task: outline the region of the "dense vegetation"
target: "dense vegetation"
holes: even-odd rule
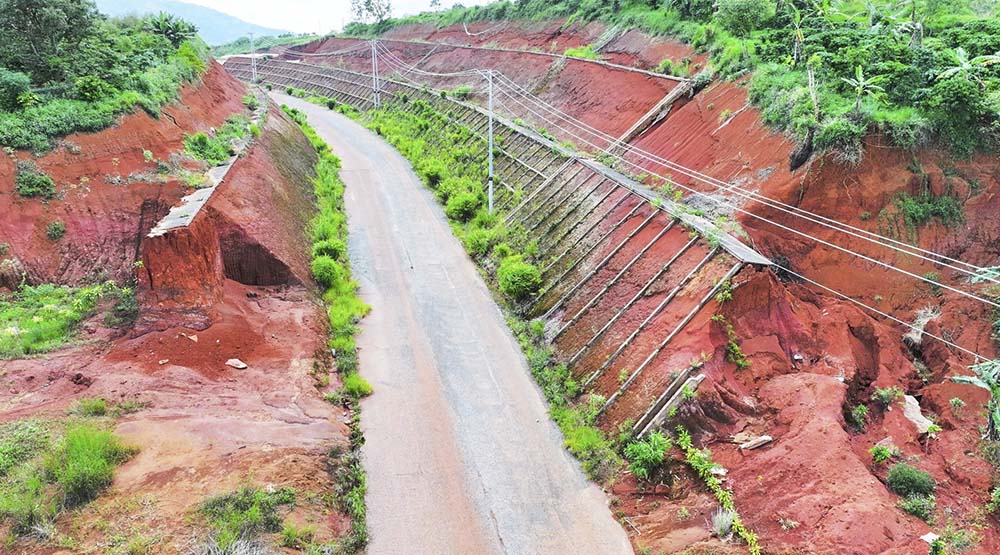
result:
[[[254,50],[261,51],[279,46],[295,46],[307,43],[322,38],[318,35],[306,34],[282,34],[284,35],[259,37],[254,40]],[[248,37],[242,37],[231,42],[221,45],[212,48],[212,55],[218,58],[234,55],[250,53],[251,49],[250,40]]]
[[[978,151],[1000,152],[1000,21],[995,16],[996,2],[969,0],[822,0],[614,0],[520,0],[452,10],[369,24],[350,24],[346,33],[367,36],[405,23],[434,23],[440,26],[481,20],[566,18],[566,23],[601,20],[621,30],[635,26],[653,34],[674,36],[711,55],[711,68],[698,68],[685,59],[661,65],[665,70],[686,75],[709,72],[732,79],[754,71],[749,87],[751,99],[761,107],[765,122],[794,136],[802,145],[792,164],[802,163],[814,149],[833,151],[840,160],[855,163],[861,159],[863,135],[876,129],[900,147],[914,148],[936,139],[962,157]]]
[[[194,34],[195,30],[190,24],[165,15],[143,18],[107,19],[98,13],[91,0],[0,0],[0,114],[0,146],[44,151],[51,146],[51,139],[80,131],[96,131],[111,125],[117,116],[140,106],[150,114],[157,116],[161,107],[175,98],[182,84],[194,79],[206,70],[207,48]]]

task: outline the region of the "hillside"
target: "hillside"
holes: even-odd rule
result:
[[[356,457],[355,396],[334,393],[343,385],[327,343],[336,337],[342,354],[353,332],[341,324],[334,333],[322,296],[327,286],[338,286],[337,302],[352,302],[349,319],[364,313],[343,268],[322,286],[312,279],[313,236],[303,231],[343,217],[337,158],[308,140],[301,127],[262,92],[235,80],[210,58],[203,42],[178,18],[105,22],[89,2],[35,2],[17,12],[19,37],[46,36],[35,44],[5,39],[0,47],[0,145],[0,379],[0,552],[7,554],[184,554],[268,548],[285,528],[299,531],[314,544],[354,552],[366,543],[363,509],[345,501],[364,497],[364,473]],[[6,33],[13,0],[0,1]],[[322,240],[343,241],[335,230]]]
[[[998,353],[995,279],[997,222],[994,216],[1000,186],[995,140],[997,75],[995,18],[965,6],[924,19],[921,47],[888,23],[912,21],[911,13],[862,16],[851,2],[835,3],[840,15],[810,14],[800,46],[788,30],[795,13],[784,12],[734,36],[709,12],[698,16],[622,2],[620,11],[586,2],[500,4],[351,28],[354,34],[378,37],[383,109],[375,111],[376,127],[419,167],[456,167],[448,155],[429,151],[421,130],[451,124],[483,132],[486,123],[451,105],[452,99],[487,105],[483,78],[469,70],[496,69],[494,109],[509,123],[612,165],[725,227],[777,264],[773,269],[739,271],[730,293],[714,299],[676,336],[685,305],[671,292],[670,271],[663,283],[655,263],[673,263],[678,243],[638,206],[634,213],[603,185],[503,132],[502,150],[538,171],[537,180],[517,162],[498,161],[501,181],[523,190],[524,208],[499,193],[499,206],[521,210],[500,224],[477,218],[459,228],[471,254],[492,277],[509,247],[542,270],[539,297],[514,308],[542,330],[553,357],[581,387],[569,400],[582,410],[599,398],[597,424],[612,442],[624,425],[645,420],[658,395],[676,391],[677,376],[704,374],[704,381],[662,416],[661,429],[678,443],[678,424],[723,467],[740,515],[768,553],[928,553],[925,532],[940,533],[947,552],[989,553],[996,549],[996,438],[980,437],[987,391],[954,380],[988,370]],[[651,480],[627,473],[609,489],[637,549],[653,552],[721,552],[705,522],[716,506],[696,476],[685,475],[683,461],[706,468],[695,452],[673,450]],[[264,79],[320,102],[371,110],[371,55],[363,41],[339,36],[278,53],[278,59],[257,68]],[[934,478],[935,495],[900,493],[896,479],[910,465]],[[944,100],[959,88],[983,99],[957,108]],[[607,462],[597,450],[578,452],[585,469]],[[891,70],[922,63],[920,78],[893,77]],[[773,441],[761,449],[743,450],[738,444],[767,435]],[[684,285],[718,278],[690,261],[698,272]],[[803,61],[815,56],[822,64],[791,63],[795,48]],[[384,118],[407,121],[400,132]],[[242,75],[239,60],[226,65]]]
[[[101,12],[111,16],[142,15],[166,12],[193,23],[199,30],[200,37],[210,45],[221,45],[238,39],[252,33],[257,36],[282,35],[289,31],[249,23],[230,15],[219,11],[194,4],[172,0],[97,0],[97,6]]]

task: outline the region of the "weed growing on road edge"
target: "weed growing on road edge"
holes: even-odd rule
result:
[[[348,407],[351,413],[350,432],[350,450],[342,454],[337,448],[330,452],[332,474],[336,483],[336,503],[339,509],[352,518],[351,530],[336,543],[337,552],[357,553],[362,551],[368,542],[365,499],[366,477],[360,458],[360,449],[364,442],[360,426],[360,398],[372,394],[373,388],[358,372],[358,360],[354,338],[358,323],[371,309],[357,296],[358,284],[352,280],[346,245],[348,232],[344,200],[345,185],[339,176],[341,162],[308,123],[304,113],[282,105],[283,110],[298,124],[319,155],[313,182],[319,210],[308,226],[312,245],[312,270],[317,280],[325,289],[324,297],[331,327],[330,347],[335,354],[337,369],[343,383],[341,390],[326,397],[329,402]],[[310,544],[310,548],[322,554],[335,547]],[[299,534],[294,541],[303,541]]]

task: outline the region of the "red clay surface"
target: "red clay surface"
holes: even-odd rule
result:
[[[116,127],[96,134],[69,137],[81,150],[77,156],[61,148],[38,161],[55,179],[63,197],[46,203],[14,196],[11,160],[0,161],[0,203],[7,216],[0,221],[0,236],[28,271],[29,281],[76,283],[104,268],[115,279],[139,274],[140,319],[127,335],[103,328],[100,315],[85,324],[76,346],[31,359],[0,361],[0,420],[62,417],[79,398],[103,397],[114,403],[135,399],[147,405],[141,410],[108,423],[140,452],[117,470],[113,487],[96,502],[60,517],[56,527],[84,547],[105,550],[118,538],[143,536],[156,539],[156,553],[185,553],[205,535],[195,509],[208,497],[233,490],[243,483],[295,487],[300,501],[286,519],[299,526],[315,526],[319,541],[332,541],[349,529],[351,523],[322,500],[333,489],[328,452],[347,447],[349,413],[322,400],[323,392],[338,387],[326,345],[327,317],[308,276],[308,245],[303,231],[314,208],[310,178],[316,153],[295,126],[273,105],[261,133],[190,227],[151,241],[144,236],[157,219],[189,189],[179,182],[109,184],[106,176],[150,170],[142,149],[163,160],[182,149],[183,134],[216,126],[232,113],[242,111],[244,87],[214,65],[200,84],[183,90],[182,104],[169,105],[160,121],[141,114],[124,117]],[[23,540],[4,553],[68,553],[77,551]],[[44,227],[53,216],[66,220],[67,236],[55,246],[44,237]],[[225,365],[233,357],[250,366],[242,371]]]

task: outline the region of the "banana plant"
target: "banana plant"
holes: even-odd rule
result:
[[[844,82],[851,86],[855,93],[856,98],[854,108],[854,113],[861,113],[862,102],[865,97],[869,96],[876,100],[881,98],[885,90],[880,84],[886,80],[885,76],[879,75],[868,77],[865,76],[862,68],[859,64],[855,69],[855,78],[841,78]]]
[[[1000,441],[1000,360],[994,360],[974,365],[970,367],[977,376],[959,376],[951,378],[954,382],[972,385],[985,389],[992,394],[987,407],[987,424],[983,434],[983,439],[993,441]]]

